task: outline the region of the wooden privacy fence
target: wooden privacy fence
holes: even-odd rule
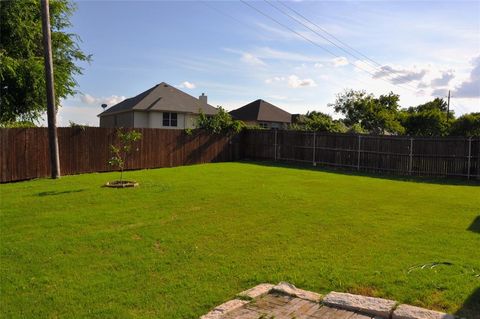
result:
[[[195,132],[190,135],[182,130],[148,129],[134,129],[142,133],[142,138],[136,145],[140,151],[133,152],[127,163],[129,169],[139,169],[167,167],[210,162],[232,161],[240,159],[239,137],[230,137],[218,135],[213,135],[203,132]],[[47,128],[27,128],[25,129],[0,129],[0,182],[8,182],[50,176],[50,166]],[[82,173],[111,171],[117,169],[108,165],[108,160],[111,156],[110,145],[116,141],[116,129],[110,128],[89,128],[76,127],[72,128],[58,128],[61,172],[63,176]]]
[[[480,138],[454,137],[438,137],[434,138],[362,135],[293,131],[277,131],[254,130],[246,132],[242,145],[244,157],[248,159],[288,161],[334,166],[372,172],[386,172],[394,174],[448,177],[458,177],[470,179],[480,179]]]
[[[134,152],[127,162],[129,169],[139,169],[168,167],[200,163],[234,161],[242,159],[288,161],[349,168],[362,171],[375,172],[386,172],[395,174],[448,177],[457,177],[480,180],[480,138],[451,137],[439,138],[358,135],[272,130],[248,130],[236,136],[214,135],[197,131],[190,135],[182,130],[148,129],[135,129],[142,133],[142,139],[136,144],[140,152]],[[8,182],[50,176],[50,167],[48,143],[48,133],[46,128],[28,128],[26,129],[0,129],[0,182]],[[61,171],[63,175],[116,170],[106,163],[111,156],[109,146],[116,141],[116,128],[58,128]]]

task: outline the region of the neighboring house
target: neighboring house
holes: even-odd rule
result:
[[[259,99],[248,104],[238,109],[231,111],[230,113],[234,119],[243,121],[248,125],[257,125],[266,128],[282,129],[287,128],[291,121],[291,114],[263,100]]]
[[[207,96],[202,93],[198,99],[164,82],[161,83],[134,97],[125,100],[107,109],[98,115],[100,119],[100,127],[120,127],[153,128],[178,129],[194,128],[198,115],[202,112],[207,115],[213,115],[217,113],[217,109],[207,103]]]

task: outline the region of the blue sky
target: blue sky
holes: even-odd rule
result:
[[[285,3],[331,34],[379,64],[377,65],[355,52],[348,54],[282,13],[264,1],[254,1],[248,3],[290,28],[293,32],[262,15],[240,1],[79,1],[73,19],[72,31],[82,38],[82,50],[93,55],[93,62],[84,66],[84,75],[77,77],[79,94],[63,101],[59,117],[59,125],[68,125],[69,121],[97,126],[101,103],[112,105],[127,97],[131,97],[163,81],[176,86],[194,96],[206,93],[212,106],[222,105],[230,111],[260,97],[293,113],[303,113],[309,110],[316,110],[335,115],[328,104],[335,100],[335,95],[347,88],[362,89],[375,94],[383,94],[392,91],[401,95],[401,105],[407,107],[430,100],[435,95],[444,96],[449,87],[452,91],[452,106],[457,115],[467,112],[480,111],[480,2],[440,1],[297,1]],[[272,3],[288,13],[287,8],[276,2]],[[297,33],[313,41],[315,45],[302,38]],[[315,25],[308,26],[320,33]]]

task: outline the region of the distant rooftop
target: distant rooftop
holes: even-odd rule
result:
[[[164,82],[163,82],[131,98],[129,98],[107,109],[97,116],[101,116],[132,111],[167,111],[185,113],[193,113],[197,114],[201,111],[206,114],[212,115],[217,113],[217,109],[209,104],[205,103],[194,97]]]
[[[272,104],[261,99],[258,99],[238,109],[231,111],[230,114],[236,119],[246,121],[259,121],[272,122],[291,123],[291,114]]]

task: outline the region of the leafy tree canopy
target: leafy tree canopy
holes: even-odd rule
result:
[[[419,105],[415,107],[411,107],[407,109],[408,112],[413,113],[417,112],[422,112],[436,110],[446,114],[448,108],[447,103],[444,99],[440,98],[435,98],[435,99],[426,103]],[[453,112],[451,110],[450,112],[450,116],[452,116]]]
[[[451,131],[451,135],[458,136],[480,136],[480,113],[468,113],[470,114],[465,114],[461,116],[452,124]]]
[[[399,108],[399,96],[391,92],[387,95],[382,95],[377,98],[373,94],[368,94],[364,91],[347,90],[339,95],[338,93],[335,103],[328,105],[334,108],[335,112],[345,115],[344,123],[348,126],[359,125],[364,129],[374,134],[383,134],[387,133],[394,134],[400,134],[405,131],[399,120],[398,112]]]
[[[223,108],[219,106],[217,114],[212,116],[208,116],[201,112],[197,121],[196,127],[207,131],[215,134],[222,133],[237,133],[244,129],[245,125],[242,121],[234,120],[230,114]]]
[[[411,107],[402,111],[401,118],[402,125],[405,127],[405,133],[409,135],[424,136],[443,136],[448,135],[450,128],[451,120],[453,120],[453,115],[450,111],[450,121],[447,117],[447,104],[443,99],[435,98],[435,99],[424,104],[419,105],[415,107]]]
[[[19,121],[36,121],[46,109],[46,96],[42,38],[41,9],[39,0],[13,0],[0,2],[0,123],[5,123]],[[81,41],[77,35],[65,31],[71,27],[70,18],[75,9],[74,5],[67,0],[55,0],[50,2],[50,13],[52,33],[52,45],[56,102],[58,106],[61,99],[76,93],[75,88],[77,84],[75,76],[83,73],[78,63],[84,61],[89,62],[91,57],[83,52],[77,44]]]
[[[333,120],[330,115],[315,111],[311,111],[306,114],[299,117],[296,123],[292,124],[290,128],[296,130],[316,131],[333,132],[345,132],[347,129],[344,123],[337,120]]]

